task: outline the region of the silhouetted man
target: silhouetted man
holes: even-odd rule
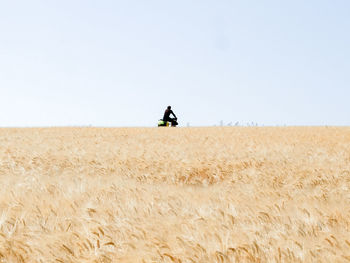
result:
[[[171,110],[171,106],[168,106],[164,113],[163,120],[165,122],[169,121],[170,123],[171,121],[172,125],[177,125],[178,123],[176,122],[177,118],[173,111]],[[171,114],[175,117],[173,118],[170,117]]]

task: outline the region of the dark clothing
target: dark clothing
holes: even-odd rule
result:
[[[173,119],[174,118],[170,118],[170,114],[172,114],[176,119],[176,116],[171,109],[166,109],[164,113],[163,120],[164,121],[172,121]]]
[[[176,125],[178,125],[177,119],[173,118],[175,119],[172,119],[171,124],[172,128],[174,125],[176,128]]]

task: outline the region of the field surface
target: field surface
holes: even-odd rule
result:
[[[0,262],[183,262],[350,262],[350,127],[212,127],[204,128],[0,128]]]

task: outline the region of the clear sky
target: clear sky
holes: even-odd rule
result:
[[[77,125],[110,126],[155,126],[167,106],[171,105],[178,116],[180,125],[203,126],[240,121],[240,123],[255,122],[262,125],[350,125],[350,0],[292,0],[288,1],[274,0],[207,1],[181,0],[172,1],[134,0],[121,1],[113,0],[34,0],[28,1],[0,0],[0,126],[54,126]]]

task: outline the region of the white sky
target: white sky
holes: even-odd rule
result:
[[[77,125],[110,126],[155,126],[167,106],[171,105],[183,127],[188,122],[194,126],[211,125],[238,121],[244,124],[252,121],[262,125],[350,125],[350,1],[299,0],[287,1],[274,0],[206,1],[181,0],[173,1],[116,1],[42,0],[20,1],[0,0],[0,126],[54,126]]]

